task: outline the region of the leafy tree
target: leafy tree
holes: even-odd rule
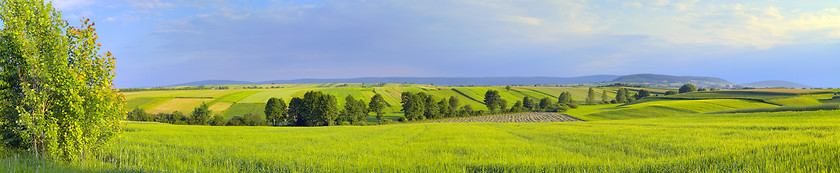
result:
[[[508,112],[507,105],[507,100],[501,99],[500,98],[499,103],[500,111],[504,113]]]
[[[338,121],[347,121],[351,123],[353,123],[356,121],[356,117],[359,111],[360,111],[355,99],[351,96],[353,95],[348,95],[345,99],[345,103],[344,108],[341,112]]]
[[[443,98],[445,99],[440,99],[442,100],[437,103],[438,110],[438,114],[442,117],[453,117],[452,112],[450,112],[449,104],[447,99]]]
[[[516,113],[520,112],[524,112],[526,108],[525,109],[524,105],[522,101],[517,101],[511,108],[509,112]]]
[[[112,86],[115,75],[115,60],[110,52],[100,52],[100,46],[97,42],[98,37],[93,23],[88,19],[84,19],[79,26],[71,26],[61,18],[61,13],[42,0],[21,1],[11,0],[1,0],[0,5],[0,20],[3,24],[0,33],[0,146],[30,151],[37,157],[52,158],[67,161],[79,161],[87,159],[98,151],[120,131],[119,119],[126,117],[124,96]]]
[[[602,95],[601,97],[602,103],[606,104],[609,103],[607,92],[604,88],[602,91]]]
[[[570,105],[574,102],[572,98],[572,96],[570,92],[562,92],[560,96],[558,98],[558,103],[569,105]]]
[[[294,120],[295,124],[300,126],[304,125],[307,120],[303,116],[304,114],[308,112],[308,111],[304,103],[303,99],[297,97],[290,99],[289,107],[287,111],[287,114],[290,120]]]
[[[505,88],[507,92],[508,90],[508,93],[511,89],[511,86],[509,85],[508,84]]]
[[[462,107],[463,112],[467,113],[466,114],[465,116],[472,116],[474,112],[473,107],[472,109],[471,105],[466,105]]]
[[[651,95],[649,91],[644,89],[643,89],[639,90],[639,91],[637,95],[635,95],[635,99],[637,100],[648,97]]]
[[[549,98],[547,97],[540,99],[540,101],[539,106],[540,110],[545,110],[549,109],[549,108],[551,105],[552,104]]]
[[[452,112],[454,113],[460,105],[459,98],[458,98],[454,96],[450,96],[449,101],[450,112]]]
[[[627,97],[628,97],[628,93],[626,89],[624,88],[620,88],[617,93],[616,98],[617,99],[615,99],[617,103],[626,103],[628,102]]]
[[[404,116],[407,120],[411,121],[414,120],[418,120],[425,117],[424,116],[426,108],[424,104],[425,104],[425,94],[420,95],[422,92],[415,94],[408,92],[404,92],[401,97],[402,97],[403,108]]]
[[[524,111],[531,111],[535,109],[537,105],[536,106],[534,102],[531,98],[527,96],[525,97],[524,97],[522,101],[523,107],[527,109],[527,110]]]
[[[369,112],[368,109],[367,105],[362,99],[356,101],[357,109],[358,109],[356,112],[356,118],[355,122],[358,124],[362,124],[365,122]]]
[[[590,105],[595,104],[595,90],[593,88],[589,88],[586,100],[586,104]]]
[[[425,95],[424,100],[424,105],[425,107],[424,114],[427,119],[432,119],[441,118],[439,114],[438,115],[439,109],[437,106],[437,102],[435,102],[431,95]]]
[[[266,119],[265,120],[270,123],[270,125],[274,126],[278,126],[279,124],[287,121],[286,105],[284,100],[280,98],[272,97],[274,98],[270,98],[266,104],[264,112],[265,112]]]
[[[679,93],[677,91],[669,90],[670,91],[666,91],[665,95],[674,95]]]
[[[697,87],[695,85],[691,84],[685,84],[679,88],[679,93],[684,93],[693,92],[697,91]]]
[[[247,114],[243,116],[242,124],[248,126],[261,126],[265,125],[265,119],[264,121],[260,115],[256,113],[247,113]]]
[[[232,119],[228,121],[227,125],[230,126],[242,126],[244,124],[243,117],[239,116],[235,116],[231,118]]]
[[[386,104],[383,97],[379,94],[375,94],[371,99],[371,100],[368,105],[369,110],[367,111],[371,112],[375,112],[377,117],[378,123],[382,124],[382,120],[385,113],[384,110]]]
[[[491,113],[495,111],[497,109],[498,105],[498,101],[501,100],[500,96],[498,91],[494,90],[488,90],[485,94],[484,102],[486,106],[487,106]]]
[[[210,123],[210,125],[217,126],[221,126],[226,124],[224,116],[223,116],[220,114],[215,114],[211,120]]]
[[[135,108],[133,111],[128,113],[127,116],[127,120],[138,121],[143,121],[145,120],[148,113],[146,113],[144,109],[140,108]]]
[[[195,108],[193,112],[191,113],[191,117],[190,124],[197,125],[205,125],[210,118],[211,111],[210,111],[208,106],[207,104],[203,102],[199,107]]]

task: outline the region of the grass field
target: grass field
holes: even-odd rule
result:
[[[573,109],[568,112],[568,114],[580,119],[589,121],[596,120],[626,119],[635,118],[643,118],[689,114],[709,112],[732,109],[768,107],[775,107],[775,105],[750,100],[730,99],[685,100],[671,100],[651,98],[651,100],[641,100],[635,103],[613,106],[580,106],[579,110]]]
[[[812,112],[790,112],[735,114],[702,114],[608,121],[543,123],[430,123],[375,126],[349,126],[302,128],[298,127],[231,127],[185,126],[149,123],[143,124],[128,124],[126,131],[116,143],[111,143],[99,161],[81,166],[68,166],[37,162],[23,154],[6,154],[0,161],[0,169],[15,172],[27,172],[57,170],[173,172],[832,172],[840,170],[840,142],[840,111],[816,111]]]
[[[127,105],[128,109],[141,108],[153,113],[180,111],[187,114],[202,102],[207,102],[214,114],[221,114],[228,118],[235,116],[242,116],[249,113],[263,114],[264,106],[268,99],[275,97],[282,98],[288,103],[292,97],[302,97],[306,91],[316,90],[336,96],[340,108],[344,104],[346,96],[352,95],[355,99],[369,101],[374,94],[382,94],[388,107],[385,108],[386,118],[396,120],[401,116],[401,92],[425,92],[433,97],[437,101],[451,97],[459,98],[461,105],[469,105],[475,110],[486,110],[483,101],[485,92],[489,90],[499,90],[502,98],[508,101],[508,106],[512,106],[516,102],[527,96],[539,99],[549,97],[554,102],[560,93],[567,91],[572,93],[574,100],[582,102],[585,98],[589,88],[583,87],[536,87],[514,86],[510,92],[506,91],[504,87],[444,87],[410,84],[353,84],[333,83],[329,84],[291,84],[259,85],[223,85],[232,88],[227,90],[182,90],[160,91],[142,91],[126,93]],[[617,88],[606,88],[610,99],[614,98]],[[602,89],[597,88],[596,97],[599,102]],[[258,89],[243,89],[247,87],[254,87]],[[368,118],[369,121],[376,118]]]

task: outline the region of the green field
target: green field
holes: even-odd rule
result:
[[[3,158],[0,162],[0,170],[68,170],[72,169],[110,171],[183,172],[462,172],[787,172],[830,172],[839,170],[840,160],[836,152],[840,149],[840,111],[816,111],[742,114],[702,114],[608,121],[545,123],[434,123],[375,126],[303,127],[235,127],[185,126],[150,123],[146,124],[128,123],[126,131],[116,143],[112,143],[97,162],[69,168],[58,165],[48,165],[37,169],[38,163],[24,156]]]
[[[518,123],[416,123],[369,126],[295,127],[189,126],[152,123],[126,122],[124,133],[93,160],[71,165],[35,160],[27,152],[9,151],[0,156],[0,169],[15,172],[87,171],[144,172],[835,172],[840,170],[840,134],[840,111],[833,94],[790,91],[784,93],[755,91],[725,91],[692,93],[648,98],[625,104],[584,105],[564,113],[585,121],[520,123],[540,118],[537,114],[521,114],[532,117],[516,117],[512,115],[498,115],[471,118],[483,121],[501,121]],[[367,101],[374,94],[382,94],[389,106],[387,119],[396,120],[399,116],[400,92],[428,92],[435,99],[459,97],[462,103],[482,109],[483,92],[492,89],[500,90],[502,98],[514,102],[523,97],[554,96],[565,91],[571,92],[577,101],[589,88],[537,87],[514,87],[509,93],[502,87],[441,87],[425,86],[345,87],[341,84],[287,85],[272,89],[236,89],[203,93],[195,91],[154,91],[129,93],[129,105],[158,109],[167,106],[193,104],[198,100],[210,103],[228,118],[248,113],[262,113],[265,99],[272,97],[298,97],[310,89],[336,95],[343,105],[343,97],[350,95]],[[608,94],[615,94],[616,88],[608,88]],[[455,122],[466,121],[459,119],[444,119]]]
[[[214,114],[221,114],[228,118],[235,116],[242,116],[248,113],[263,115],[263,108],[268,99],[275,97],[282,98],[288,103],[292,97],[302,97],[306,91],[316,90],[337,96],[339,107],[344,106],[345,97],[350,95],[357,99],[368,101],[375,94],[382,94],[388,106],[385,110],[387,119],[397,120],[402,114],[401,109],[401,92],[425,92],[431,95],[436,100],[452,97],[459,98],[461,105],[469,105],[475,110],[487,110],[483,102],[485,92],[489,90],[499,90],[502,98],[508,101],[508,108],[526,96],[539,99],[549,97],[555,102],[560,93],[567,91],[572,93],[573,98],[580,102],[584,101],[589,88],[581,87],[528,87],[514,86],[510,92],[506,91],[504,87],[444,87],[409,84],[354,84],[333,83],[329,84],[286,84],[264,85],[221,85],[233,88],[226,90],[183,90],[161,91],[142,91],[126,93],[127,109],[142,108],[151,113],[170,113],[174,111],[180,111],[187,114],[204,101],[212,108]],[[614,99],[617,88],[603,88],[607,90],[609,98]],[[597,88],[596,97],[599,102],[602,88]],[[246,87],[257,87],[257,89],[243,89]]]

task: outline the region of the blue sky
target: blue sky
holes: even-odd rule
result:
[[[103,49],[111,51],[117,59],[117,87],[154,87],[194,81],[219,79],[255,81],[308,78],[386,77],[395,76],[420,77],[546,76],[566,77],[605,74],[617,75],[647,73],[720,77],[735,82],[750,82],[764,80],[787,80],[819,87],[840,87],[837,79],[840,48],[840,1],[739,1],[649,0],[629,1],[609,0],[495,1],[491,0],[361,1],[352,0],[328,1],[124,0],[55,0],[55,5],[72,24],[81,17],[87,17],[96,22]]]

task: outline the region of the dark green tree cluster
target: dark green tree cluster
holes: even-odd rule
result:
[[[280,98],[270,98],[267,102],[264,110],[265,116],[265,121],[269,123],[269,125],[278,126],[288,121],[287,107],[285,101]]]
[[[415,93],[409,92],[403,92],[401,95],[402,110],[405,116],[401,118],[401,121],[411,121],[429,119],[433,119],[453,117],[458,117],[469,116],[478,114],[469,104],[459,108],[460,104],[459,99],[453,96],[448,99],[441,99],[440,101],[436,101],[432,96],[427,94],[424,92]]]
[[[384,98],[379,94],[377,94],[372,97],[370,102],[368,104],[368,112],[374,112],[378,121],[378,123],[382,123],[385,112],[384,113],[384,108],[387,106],[385,100],[384,102]]]
[[[362,100],[357,100],[350,95],[348,95],[345,99],[344,109],[341,111],[339,119],[337,120],[338,124],[362,124],[365,120],[368,115],[369,111],[367,107],[367,103]]]
[[[290,102],[288,111],[289,117],[295,120],[295,125],[302,126],[330,126],[335,124],[335,120],[338,118],[339,112],[337,105],[337,100],[334,95],[325,94],[319,91],[308,91],[303,98],[294,97]]]
[[[642,98],[650,97],[651,95],[650,91],[644,89],[640,89],[637,94],[634,95],[634,98],[637,100],[644,99]]]
[[[665,94],[666,95],[674,95],[678,94],[678,92],[673,90],[668,90],[670,91],[666,91]]]
[[[485,93],[484,102],[485,106],[490,110],[490,113],[494,113],[496,109],[499,109],[501,104],[501,98],[498,91],[494,90],[489,90]],[[503,107],[502,107],[501,109],[507,109]]]
[[[697,91],[697,87],[695,85],[691,84],[685,84],[679,88],[679,93],[684,93],[693,92]]]
[[[612,102],[609,99],[609,95],[608,97],[606,89],[603,89],[602,92],[601,100],[602,104],[608,104]]]
[[[635,97],[631,96],[628,89],[626,88],[620,88],[617,92],[616,98],[615,99],[616,103],[627,103],[632,102],[636,100]]]

